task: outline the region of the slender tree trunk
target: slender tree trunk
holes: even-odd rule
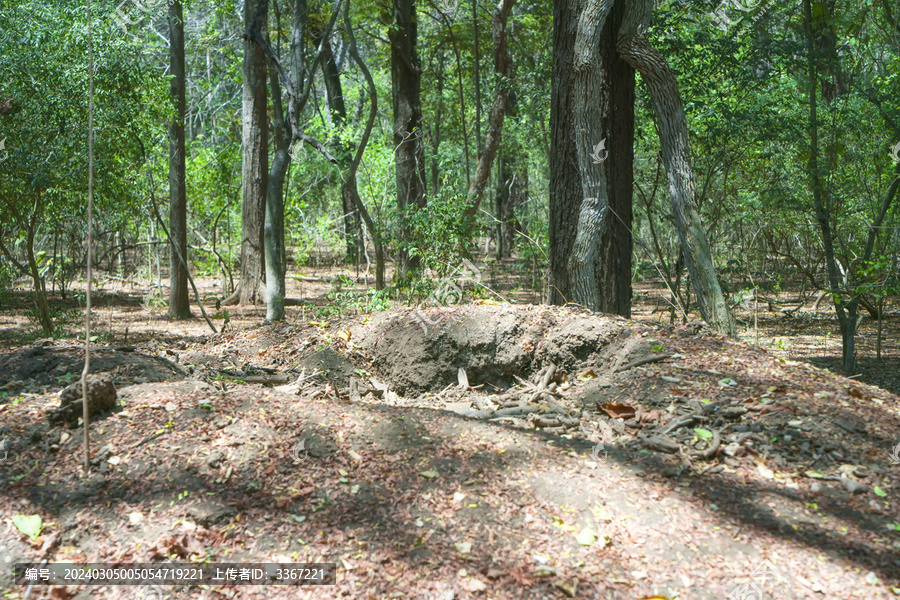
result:
[[[438,193],[440,186],[440,169],[439,165],[440,155],[439,153],[441,141],[441,129],[444,105],[443,101],[444,81],[444,65],[445,59],[444,48],[442,44],[437,51],[439,56],[437,68],[436,79],[435,92],[438,98],[436,112],[434,116],[432,135],[431,188],[434,195]]]
[[[666,168],[675,220],[687,266],[696,295],[702,318],[714,329],[731,336],[735,335],[735,322],[729,311],[716,275],[704,228],[696,204],[695,184],[690,159],[690,150],[686,119],[676,79],[673,72],[663,57],[649,43],[646,35],[655,0],[635,0],[626,5],[627,9],[618,37],[619,52],[628,63],[641,73],[642,80],[646,82],[656,115],[663,157]]]
[[[356,174],[371,133],[377,113],[377,94],[375,84],[369,70],[358,53],[353,27],[349,16],[350,0],[347,0],[344,9],[344,21],[349,43],[348,51],[350,56],[357,64],[365,79],[370,102],[370,109],[368,118],[355,155],[351,163],[347,178],[353,180],[353,185],[345,187],[343,191],[353,193],[352,199],[368,229],[373,241],[376,260],[376,290],[384,290],[385,259],[380,230],[376,227],[370,215],[357,192],[356,179]]]
[[[274,154],[269,174],[266,199],[264,235],[265,257],[267,321],[272,322],[284,320],[284,310],[286,263],[284,237],[284,182],[290,162],[291,137],[285,121],[281,95],[281,87],[275,67],[270,64],[269,69],[273,114]]]
[[[395,171],[398,197],[397,204],[400,218],[405,219],[411,212],[424,207],[426,202],[425,186],[424,142],[422,132],[422,117],[420,93],[421,81],[421,68],[417,53],[417,24],[414,0],[393,0],[393,22],[389,32],[391,48],[392,101],[394,124]],[[410,270],[417,268],[419,263],[418,257],[411,257],[407,249],[401,248],[399,255],[398,276],[404,278]],[[399,233],[401,240],[408,241],[409,235],[407,227],[402,225]]]
[[[322,30],[316,29],[317,37],[313,34],[312,41],[316,44],[322,43],[323,47],[322,67],[326,93],[332,123],[338,131],[342,130],[347,125],[347,114],[339,71],[332,49],[330,41],[321,37]],[[353,201],[354,195],[358,195],[356,178],[344,178],[341,191],[346,252],[346,261],[358,262],[362,247],[362,233],[358,210]],[[340,146],[336,153],[341,170],[345,172],[348,170],[353,158],[353,151],[348,145],[336,138],[334,142]]]
[[[830,204],[826,198],[819,171],[817,106],[818,102],[818,60],[813,25],[813,19],[810,0],[803,0],[804,26],[806,35],[808,66],[809,133],[810,155],[808,166],[816,216],[822,234],[830,291],[833,298],[842,338],[842,366],[846,375],[853,375],[856,370],[855,345],[856,320],[858,311],[858,297],[846,298],[842,292],[842,278],[835,258],[833,233],[831,229],[831,221]]]
[[[260,302],[260,289],[263,277],[265,212],[268,183],[268,134],[266,96],[266,82],[267,72],[263,49],[255,39],[265,39],[268,14],[268,0],[244,0],[244,52],[242,69],[243,75],[243,119],[242,136],[243,144],[242,167],[242,220],[241,265],[239,288],[239,304],[256,304]]]
[[[170,93],[175,110],[175,115],[169,127],[169,229],[171,240],[169,252],[170,274],[170,285],[168,309],[168,316],[175,319],[185,319],[191,317],[187,267],[188,253],[187,255],[186,170],[185,118],[186,110],[185,79],[184,28],[182,0],[173,0],[169,5],[168,17],[170,37],[170,72],[171,76]]]
[[[489,125],[484,147],[479,149],[479,158],[477,167],[468,192],[468,206],[465,212],[466,218],[470,220],[476,215],[483,193],[488,181],[495,156],[500,144],[503,124],[508,104],[510,87],[509,77],[511,60],[507,50],[507,39],[508,35],[507,24],[509,15],[516,0],[501,0],[493,14],[492,21],[492,33],[494,45],[494,68],[498,81],[489,121]]]

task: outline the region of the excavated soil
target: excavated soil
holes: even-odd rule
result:
[[[241,329],[193,340],[100,353],[118,378],[120,409],[91,423],[93,473],[82,473],[81,432],[48,427],[45,416],[67,376],[50,374],[78,369],[78,350],[22,348],[2,355],[3,378],[30,392],[0,406],[0,513],[7,526],[0,531],[0,591],[20,599],[24,589],[10,585],[10,564],[23,561],[332,562],[338,564],[338,585],[319,589],[218,586],[164,590],[166,598],[534,599],[574,598],[762,599],[889,598],[900,585],[900,398],[887,391],[714,334],[700,325],[653,326],[556,307],[467,305],[418,311],[404,310],[329,322],[304,320]],[[139,598],[142,590],[80,586],[37,588],[29,599]],[[31,541],[13,526],[12,516],[35,514],[43,518],[42,534]],[[500,414],[527,401],[530,413]],[[30,359],[55,357],[38,369]]]

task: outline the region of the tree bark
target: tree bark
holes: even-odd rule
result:
[[[265,212],[268,182],[268,136],[266,94],[266,82],[267,72],[263,49],[256,40],[264,39],[267,26],[268,10],[268,0],[244,0],[244,51],[242,69],[243,74],[242,131],[243,148],[242,159],[242,219],[241,266],[239,288],[239,304],[257,304],[260,300],[260,289],[263,277]]]
[[[609,216],[606,172],[604,163],[608,156],[602,129],[609,116],[609,81],[601,56],[600,38],[614,0],[588,0],[579,18],[574,49],[573,66],[574,70],[575,140],[581,178],[582,197],[575,239],[568,263],[569,276],[573,286],[573,301],[596,312],[600,311],[600,242],[605,233]]]
[[[831,227],[831,213],[819,172],[817,107],[818,101],[818,61],[815,37],[813,31],[813,19],[810,0],[803,0],[804,26],[806,37],[808,65],[809,134],[810,154],[808,166],[816,216],[821,230],[830,290],[834,303],[842,338],[842,366],[846,375],[854,374],[856,369],[855,344],[856,321],[858,312],[858,297],[854,296],[847,301],[842,293],[842,278],[835,258],[833,233]]]
[[[654,108],[669,185],[674,217],[686,263],[697,298],[702,318],[715,330],[730,336],[735,335],[735,322],[727,307],[714,267],[704,228],[696,204],[695,184],[690,159],[690,150],[686,118],[674,73],[659,52],[648,43],[647,32],[655,0],[636,0],[629,3],[618,36],[618,49],[623,58],[640,73],[647,86]]]
[[[494,46],[494,69],[497,76],[498,84],[489,119],[489,125],[483,149],[480,149],[478,162],[474,176],[468,192],[468,206],[465,212],[466,218],[470,220],[476,215],[501,139],[503,124],[508,104],[510,87],[509,76],[511,60],[507,50],[507,24],[509,15],[516,0],[500,0],[492,16],[492,31]]]
[[[284,184],[287,171],[291,161],[290,151],[291,145],[291,137],[284,116],[279,78],[274,66],[270,64],[269,71],[273,112],[274,154],[268,178],[265,212],[265,223],[264,228],[267,322],[284,321],[284,312],[286,262],[284,238]]]
[[[171,99],[175,109],[175,115],[169,127],[169,229],[171,240],[169,252],[170,274],[170,284],[168,310],[168,316],[175,319],[186,319],[191,317],[189,294],[188,290],[187,255],[186,168],[185,118],[186,110],[185,79],[184,26],[182,0],[173,0],[169,5],[168,17],[170,40],[169,52],[171,81],[170,86]]]
[[[631,292],[632,211],[634,100],[634,71],[617,52],[616,37],[625,9],[624,4],[598,0],[560,2],[555,5],[554,28],[554,71],[551,109],[550,303],[577,302],[596,311],[630,316]]]
[[[604,234],[600,240],[600,253],[599,276],[602,283],[599,287],[600,311],[630,318],[632,297],[633,215],[633,189],[635,74],[634,70],[619,53],[616,46],[617,36],[626,9],[625,2],[618,2],[614,5],[600,38],[601,49],[600,56],[609,80],[609,119],[603,122],[603,134],[609,155],[604,164],[606,171],[608,202],[611,214]]]
[[[327,100],[333,126],[340,131],[347,125],[347,113],[339,71],[329,39],[322,38],[323,30],[315,29],[312,39],[315,44],[321,43],[323,48],[322,65]],[[353,200],[354,195],[358,195],[356,178],[344,178],[341,191],[346,255],[347,262],[358,262],[362,247],[362,233],[358,210]],[[352,149],[337,137],[333,141],[340,147],[336,153],[341,171],[347,171],[353,159]]]
[[[395,153],[395,172],[397,188],[397,208],[402,223],[412,212],[425,206],[425,168],[420,91],[421,85],[421,68],[417,53],[417,22],[414,0],[393,0],[393,21],[389,33],[391,49],[392,102],[394,123],[393,138]],[[398,276],[403,279],[410,270],[417,268],[419,263],[418,257],[411,256],[406,248],[401,248],[399,252]],[[401,224],[399,236],[402,241],[408,241],[409,236],[408,227]]]
[[[575,142],[574,68],[574,46],[578,23],[584,4],[584,0],[554,0],[553,19],[553,61],[551,83],[550,152],[549,271],[549,303],[561,305],[574,300],[573,287],[569,276],[568,263],[575,237],[582,199],[581,179]]]

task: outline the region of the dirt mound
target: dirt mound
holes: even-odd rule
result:
[[[14,394],[25,392],[49,393],[58,391],[80,378],[84,365],[84,347],[67,345],[54,345],[50,342],[45,341],[38,345],[0,352],[0,388]],[[117,348],[92,348],[91,371],[95,373],[109,373],[117,387],[134,384],[181,380],[189,375],[185,368],[165,358],[137,351],[133,347],[126,346]]]
[[[400,312],[372,328],[363,338],[362,347],[371,352],[375,366],[397,392],[408,396],[441,389],[457,382],[458,368],[464,368],[472,385],[487,383],[502,387],[512,384],[514,376],[526,377],[550,362],[569,374],[588,368],[605,370],[614,367],[624,347],[624,340],[631,335],[629,322],[621,318],[590,314],[565,308],[542,306],[474,306],[470,305]]]

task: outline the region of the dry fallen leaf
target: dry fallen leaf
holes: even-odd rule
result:
[[[553,585],[561,590],[569,597],[575,597],[578,581],[575,577],[567,580],[560,580],[556,581]]]
[[[617,403],[606,403],[602,404],[598,403],[598,409],[604,412],[612,418],[615,419],[633,419],[635,416],[635,411],[634,407],[628,405]]]

